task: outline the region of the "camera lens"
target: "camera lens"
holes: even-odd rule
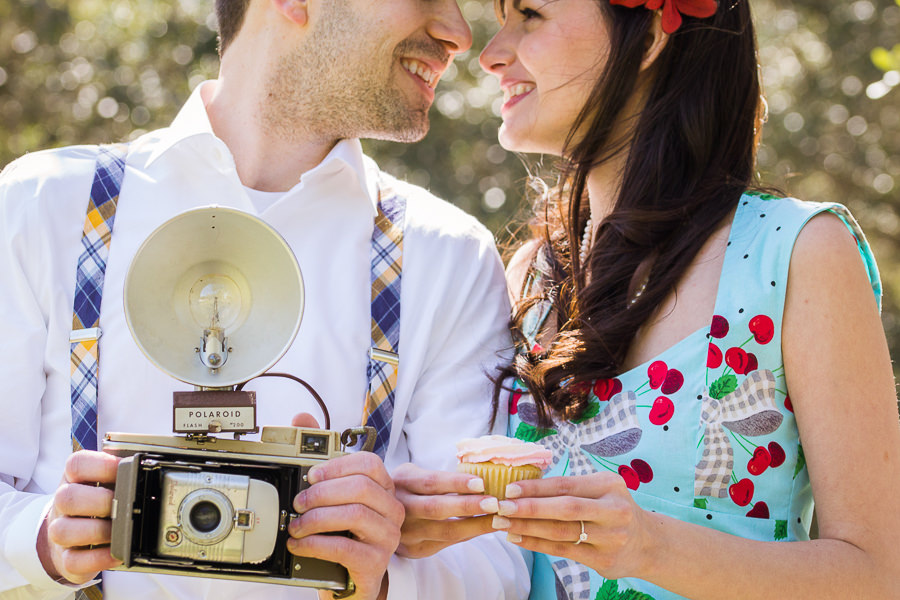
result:
[[[216,544],[226,538],[231,532],[234,526],[234,509],[228,497],[218,490],[211,488],[196,489],[185,495],[178,510],[178,523],[181,527],[186,538],[194,543],[202,545],[211,545]]]
[[[192,527],[198,532],[207,533],[212,531],[218,527],[221,521],[221,514],[217,506],[211,502],[207,501],[203,501],[194,505],[191,509],[189,515],[189,520]]]

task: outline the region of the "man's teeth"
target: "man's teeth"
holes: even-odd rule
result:
[[[426,65],[414,59],[403,59],[401,62],[402,66],[408,71],[420,77],[428,86],[432,88],[436,86],[439,75],[438,73],[433,71]]]
[[[504,103],[515,97],[526,94],[536,88],[533,84],[519,83],[510,87],[504,91]]]

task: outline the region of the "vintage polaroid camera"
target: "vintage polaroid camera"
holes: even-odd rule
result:
[[[195,391],[175,392],[173,400],[173,433],[173,437],[109,432],[103,441],[103,451],[123,457],[118,468],[112,515],[111,555],[123,562],[120,570],[232,579],[328,589],[340,597],[355,591],[346,569],[339,564],[291,555],[286,546],[294,496],[305,488],[308,469],[341,454],[365,433],[365,450],[375,443],[371,427],[331,432],[327,408],[312,386],[294,376],[267,372],[290,346],[300,325],[305,294],[298,264],[287,243],[263,221],[243,211],[213,206],[184,212],[162,225],[148,237],[134,258],[125,282],[125,315],[134,339],[148,358],[169,375],[195,386]],[[302,384],[318,403],[325,417],[325,429],[263,426],[260,441],[240,440],[242,434],[257,433],[255,392],[242,390],[246,382],[259,376],[283,376]],[[230,432],[234,439],[213,436]]]

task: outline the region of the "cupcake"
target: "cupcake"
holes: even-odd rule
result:
[[[490,435],[477,438],[463,439],[457,443],[458,471],[474,474],[482,478],[485,486],[485,493],[496,497],[501,500],[505,499],[505,488],[510,483],[523,480],[540,478],[545,470],[550,464],[552,455],[549,450],[538,444],[498,435]]]

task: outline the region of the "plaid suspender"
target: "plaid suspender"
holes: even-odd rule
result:
[[[97,416],[99,341],[100,334],[99,321],[103,286],[117,204],[125,167],[126,145],[100,146],[82,237],[83,251],[78,261],[74,302],[72,333],[70,338],[71,358],[71,379],[72,437],[73,450],[98,450]],[[102,586],[98,585],[76,591],[76,600],[98,600],[102,598]]]
[[[400,311],[403,232],[407,199],[394,193],[382,178],[379,184],[378,211],[372,238],[371,258],[371,310],[372,342],[367,373],[369,384],[362,420],[363,424],[374,427],[377,433],[374,452],[383,459],[390,439],[399,357]]]

